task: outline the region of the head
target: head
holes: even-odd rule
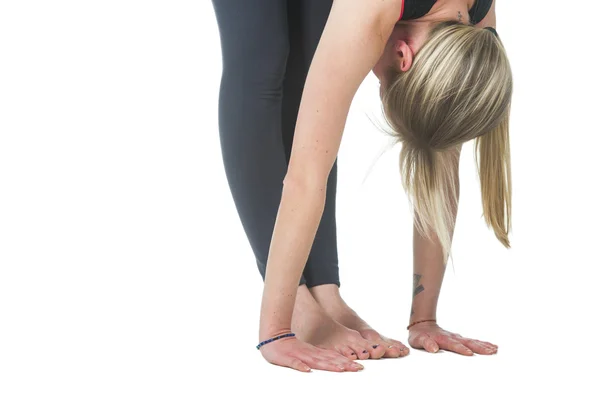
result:
[[[395,136],[402,144],[400,164],[403,185],[408,194],[414,209],[416,225],[422,236],[439,239],[443,247],[445,261],[450,251],[451,233],[458,200],[458,159],[462,143],[475,139],[485,221],[494,231],[496,236],[506,248],[510,246],[508,237],[511,215],[511,182],[508,125],[512,91],[512,75],[508,59],[501,41],[492,31],[450,21],[430,25],[415,25],[405,29],[401,27],[395,31],[382,58],[374,70],[382,84],[382,99],[384,114]]]

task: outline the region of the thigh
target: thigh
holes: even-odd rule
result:
[[[223,76],[231,79],[244,80],[256,85],[258,89],[275,90],[280,89],[285,71],[289,49],[288,21],[287,16],[287,0],[212,0],[219,28],[221,43],[223,67]]]
[[[239,216],[256,258],[260,272],[264,276],[273,228],[281,198],[283,182],[287,169],[282,140],[282,88],[289,49],[286,0],[212,0],[220,32],[223,64],[219,102],[219,127],[222,153],[227,178]]]

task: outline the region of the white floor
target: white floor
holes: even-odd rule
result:
[[[127,0],[88,3],[62,0],[53,2],[32,1],[4,3],[0,23],[0,340],[0,398],[219,398],[255,396],[266,398],[410,397],[519,398],[547,396],[597,398],[598,269],[599,184],[597,103],[598,80],[591,50],[597,7],[559,21],[559,1],[548,1],[541,11],[535,5],[498,1],[498,29],[511,56],[515,78],[512,136],[514,185],[513,250],[504,250],[483,223],[471,145],[466,147],[461,163],[461,202],[454,246],[454,270],[449,267],[438,310],[440,324],[451,330],[500,345],[497,356],[467,358],[449,353],[428,354],[414,350],[407,359],[364,362],[365,370],[357,374],[300,373],[266,364],[255,349],[262,284],[230,196],[221,161],[217,125],[217,102],[220,66],[218,35],[210,1],[147,2]],[[412,281],[410,214],[397,174],[397,146],[377,158],[387,143],[368,118],[378,116],[377,83],[370,76],[356,96],[339,158],[338,234],[343,296],[351,305],[378,330],[405,342]]]

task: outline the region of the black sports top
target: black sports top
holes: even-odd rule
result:
[[[400,20],[412,20],[420,18],[426,15],[431,9],[437,0],[404,0],[400,18]],[[470,22],[474,25],[482,21],[488,13],[493,3],[493,0],[476,0],[472,8],[469,10]]]

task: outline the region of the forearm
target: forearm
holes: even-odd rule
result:
[[[413,249],[414,253],[413,276],[413,295],[410,322],[428,319],[436,319],[436,309],[445,271],[445,264],[443,257],[442,247],[438,239],[430,240],[420,235],[415,226],[413,229]]]
[[[436,235],[432,234],[431,240],[421,235],[414,224],[413,233],[413,295],[410,322],[429,319],[436,319],[436,315],[437,305],[446,268],[446,263],[447,259],[444,258],[442,245]],[[456,203],[451,207],[451,229],[450,236],[452,240],[458,209],[458,201],[460,194],[460,186],[458,168],[458,163],[456,164],[457,169],[454,174],[456,191]],[[460,158],[461,146],[458,150]]]
[[[284,185],[280,207],[277,215],[268,258],[261,310],[261,318],[259,335],[262,340],[290,329],[293,310],[299,281],[310,251],[323,212],[325,200],[325,190],[320,188],[320,184],[292,181],[287,178]]]

